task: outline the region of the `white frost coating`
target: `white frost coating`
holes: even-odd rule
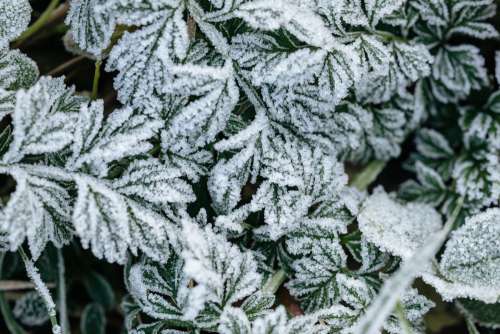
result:
[[[137,254],[139,249],[155,261],[164,262],[168,256],[168,238],[175,233],[172,223],[160,215],[112,189],[112,185],[105,181],[94,179],[84,176],[76,176],[75,181],[78,188],[78,194],[73,214],[73,221],[77,234],[81,237],[82,245],[86,248],[90,247],[95,257],[104,258],[110,262],[126,263],[127,251]]]
[[[467,219],[464,225],[452,233],[450,240],[448,241],[440,263],[440,272],[449,280],[469,286],[477,289],[482,287],[488,289],[500,290],[500,224],[500,209],[494,208]]]
[[[0,0],[0,49],[5,48],[9,42],[20,36],[29,25],[31,18],[31,8],[29,0]]]
[[[288,30],[299,39],[311,45],[322,48],[328,49],[335,43],[333,37],[320,17],[306,7],[301,7],[296,5],[295,1],[286,1],[282,0],[269,2],[265,0],[255,0],[242,4],[235,13],[235,15],[245,20],[254,28],[268,30],[275,30],[282,27]]]
[[[384,250],[404,259],[409,259],[415,252],[430,241],[437,232],[441,230],[442,222],[440,215],[435,209],[428,205],[416,203],[411,203],[403,205],[390,198],[383,190],[379,189],[374,192],[364,203],[358,216],[359,228],[367,240]]]
[[[42,77],[38,83],[27,91],[23,90],[18,91],[16,97],[16,106],[13,115],[14,132],[13,130],[14,139],[3,159],[4,162],[17,162],[27,155],[53,153],[62,149],[71,143],[76,119],[75,107],[81,99],[70,95],[75,91],[66,87],[63,78],[54,79],[50,77]]]
[[[186,244],[182,255],[185,261],[185,272],[187,276],[193,279],[200,285],[205,287],[208,293],[208,298],[213,301],[222,306],[229,305],[246,297],[253,293],[261,284],[262,277],[257,271],[257,264],[254,258],[250,252],[243,252],[239,250],[237,246],[232,244],[226,240],[224,236],[214,233],[209,225],[203,229],[190,222],[183,222],[183,236]]]
[[[151,119],[143,115],[135,114],[131,108],[126,108],[114,111],[104,123],[103,117],[104,108],[102,99],[89,105],[85,104],[81,105],[76,128],[74,135],[74,142],[72,146],[72,156],[68,161],[66,167],[70,170],[76,171],[85,166],[90,167],[91,173],[101,177],[107,176],[109,163],[119,160],[127,156],[139,155],[150,150],[152,146],[147,140],[153,137],[161,126],[160,122]]]
[[[98,57],[100,57],[103,50],[109,45],[115,26],[114,19],[110,14],[96,11],[97,6],[98,6],[106,1],[100,0],[71,0],[70,5],[69,12],[66,18],[66,24],[70,26],[70,32],[71,36],[82,50],[90,53]]]

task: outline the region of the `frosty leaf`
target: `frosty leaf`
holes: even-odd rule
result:
[[[164,264],[159,264],[147,259],[143,259],[131,267],[127,279],[129,283],[129,289],[134,299],[139,305],[142,311],[151,317],[157,319],[175,321],[182,323],[190,323],[187,321],[183,320],[184,308],[187,303],[186,294],[188,281],[183,271],[183,262],[173,251],[168,257],[168,261]]]
[[[22,88],[26,89],[35,83],[38,77],[39,73],[37,66],[32,60],[16,50],[11,51],[0,51],[0,118],[12,112],[15,107],[15,91]]]
[[[437,131],[428,129],[423,129],[419,131],[416,141],[417,150],[419,154],[418,159],[422,161],[423,163],[432,167],[442,176],[444,180],[448,180],[451,175],[455,158],[455,153],[447,139]]]
[[[490,286],[474,286],[458,282],[451,281],[443,278],[441,274],[437,272],[429,272],[427,273],[423,273],[421,277],[425,283],[435,288],[442,298],[444,300],[449,302],[459,298],[468,298],[482,301],[486,303],[496,303],[500,301],[500,289]]]
[[[318,316],[314,314],[296,317],[289,319],[283,306],[280,306],[257,319],[251,323],[251,330],[250,328],[250,324],[242,312],[234,309],[229,309],[227,314],[223,318],[224,322],[219,329],[224,331],[220,333],[228,334],[241,333],[264,334],[282,334],[280,333],[297,334],[304,333],[319,334],[324,332],[324,328],[321,326],[316,324],[318,320]]]
[[[11,251],[15,251],[27,238],[30,250],[34,259],[38,258],[48,242],[51,241],[55,246],[60,247],[71,240],[73,228],[70,224],[71,216],[71,197],[59,180],[70,181],[55,170],[41,168],[33,171],[29,166],[19,167],[2,168],[4,173],[12,175],[16,182],[16,190],[11,196],[6,206],[2,208],[0,215],[0,230],[6,232],[8,236],[7,240]]]
[[[500,265],[498,251],[498,246],[500,230],[497,223],[500,218],[500,209],[494,208],[467,219],[464,225],[457,230],[453,232],[451,237],[447,244],[440,263],[440,271],[447,279],[477,288],[496,289],[500,288],[499,274],[500,270]]]
[[[177,146],[187,143],[192,147],[203,147],[214,139],[218,133],[224,129],[231,113],[238,101],[239,93],[234,77],[234,70],[231,62],[227,61],[222,68],[195,66],[177,66],[172,71],[177,76],[174,83],[165,88],[168,92],[186,96],[193,95],[199,97],[177,111],[179,112],[169,120],[169,126],[162,134],[163,146],[172,146],[171,150],[175,152]]]
[[[78,194],[73,215],[73,220],[77,234],[80,236],[84,248],[90,247],[94,255],[99,258],[104,258],[110,262],[124,263],[129,249],[134,255],[140,250],[149,257],[157,261],[164,261],[168,255],[169,236],[173,235],[175,228],[172,223],[153,211],[126,197],[113,189],[111,184],[84,176],[76,176],[75,181],[78,188]]]
[[[371,26],[374,27],[378,24],[381,19],[391,14],[395,11],[399,9],[406,2],[403,0],[364,0],[365,4],[366,12],[368,18]]]
[[[313,46],[324,48],[330,47],[334,42],[331,34],[325,25],[321,18],[304,6],[300,7],[289,1],[278,1],[270,2],[263,0],[256,0],[243,3],[235,13],[235,15],[245,20],[253,27],[257,29],[270,30],[277,30],[280,28],[284,28],[301,40]]]
[[[136,160],[131,164],[120,178],[113,181],[113,188],[125,195],[144,200],[147,202],[159,205],[163,205],[167,203],[180,203],[193,202],[195,198],[190,185],[181,179],[182,175],[182,171],[176,168],[169,168],[153,158],[145,160]]]
[[[114,19],[108,15],[98,11],[96,11],[96,7],[103,3],[103,0],[72,0],[70,3],[70,9],[66,19],[66,24],[70,26],[70,32],[71,36],[77,43],[81,50],[88,52],[99,57],[104,49],[109,45],[114,29]]]
[[[401,186],[400,195],[407,200],[412,201],[416,201],[432,205],[432,206],[436,207],[447,197],[447,189],[442,178],[436,171],[420,162],[421,161],[417,161],[416,168],[418,183],[412,180],[406,182]]]
[[[168,76],[161,58],[170,59],[178,58],[183,59],[186,55],[189,43],[188,38],[187,26],[183,17],[184,9],[184,2],[179,0],[163,0],[159,2],[151,0],[138,2],[133,0],[120,1],[114,0],[103,4],[100,10],[109,13],[104,15],[114,15],[118,24],[138,27],[133,32],[125,32],[123,36],[113,48],[106,66],[107,71],[120,71],[115,80],[115,87],[119,93],[119,100],[124,103],[129,102],[135,103],[139,99],[148,99],[154,91],[159,92],[168,81]]]
[[[152,146],[146,141],[152,137],[161,126],[159,122],[152,120],[146,116],[135,114],[132,109],[126,108],[114,111],[104,122],[103,111],[103,101],[94,102],[89,105],[83,104],[80,108],[77,121],[79,125],[76,129],[74,136],[75,138],[72,147],[72,155],[67,164],[68,169],[73,170],[88,169],[90,173],[101,177],[107,175],[109,163],[130,156],[138,155],[147,152]]]
[[[8,151],[4,157],[4,161],[17,162],[27,155],[54,153],[66,147],[72,142],[74,126],[77,116],[76,112],[83,98],[73,96],[73,89],[66,88],[63,79],[55,79],[48,77],[42,77],[35,86],[26,91],[22,90],[17,92],[15,109],[12,117],[14,126],[14,139]]]
[[[335,44],[328,50],[303,48],[299,49],[286,45],[282,45],[274,38],[269,36],[256,34],[244,34],[236,36],[233,40],[232,56],[242,67],[253,66],[249,75],[254,85],[272,84],[283,87],[308,83],[316,77],[320,88],[320,96],[336,104],[341,98],[345,97],[355,78],[358,74],[357,66],[352,66],[352,56],[349,48],[340,44]],[[354,59],[355,65],[357,65],[357,59]]]
[[[447,34],[450,37],[456,34],[468,35],[474,38],[483,39],[499,37],[498,31],[490,24],[485,22],[481,22],[493,16],[496,11],[496,6],[492,0],[488,0],[478,1],[478,3],[473,3],[469,1],[462,0],[452,4],[451,9],[451,13],[452,15],[450,25],[451,26]]]
[[[340,296],[345,303],[355,310],[362,310],[368,306],[375,295],[375,291],[368,285],[364,279],[360,278],[351,277],[344,274],[338,274],[336,277],[337,283],[339,287]]]
[[[410,327],[413,333],[422,333],[425,329],[423,319],[424,315],[432,308],[436,305],[432,302],[422,295],[419,295],[417,289],[410,289],[401,297],[400,301],[401,311],[405,320]],[[401,321],[394,313],[385,321],[383,328],[389,333],[395,334],[404,333],[405,330],[401,323]]]
[[[27,89],[35,83],[38,78],[39,72],[36,63],[32,60],[17,50],[12,50],[8,51],[0,51],[0,87],[6,90],[12,91],[24,88]]]
[[[21,298],[17,299],[13,312],[14,316],[20,320],[24,325],[31,326],[38,326],[42,325],[49,320],[45,303],[40,296],[38,292],[33,291],[24,294]]]
[[[440,215],[431,207],[423,204],[411,203],[404,205],[398,203],[392,199],[382,190],[378,190],[365,201],[358,217],[359,227],[365,237],[371,242],[383,250],[406,259],[412,256],[415,251],[423,246],[430,237],[441,229],[442,225]]]
[[[287,283],[287,287],[292,295],[298,298],[305,311],[314,311],[329,307],[338,301],[339,293],[336,278],[337,273],[345,267],[347,258],[338,241],[325,240],[317,240],[312,249],[312,255],[303,258],[294,262],[292,265],[294,272],[294,278]]]
[[[0,49],[5,48],[9,42],[20,36],[29,25],[31,18],[31,7],[28,0],[18,0],[14,1],[6,0],[0,0]]]
[[[364,102],[379,103],[388,101],[397,93],[404,94],[404,88],[408,85],[430,74],[430,66],[432,63],[432,57],[426,48],[421,44],[397,42],[392,42],[388,47],[390,56],[385,65],[378,71],[373,72],[369,74],[369,80],[360,80],[356,87],[359,100]]]
[[[218,329],[219,333],[224,334],[252,334],[251,325],[249,320],[246,315],[241,309],[235,308],[227,308],[224,312],[221,317],[221,322]]]
[[[485,142],[472,137],[469,140],[465,137],[464,147],[465,151],[455,163],[452,176],[455,181],[455,188],[456,192],[467,198],[468,202],[475,202],[482,206],[487,206],[497,200],[500,193],[500,176],[497,167],[499,159],[496,153],[496,149],[492,147]]]
[[[434,95],[443,103],[450,102],[468,95],[473,90],[477,90],[488,83],[487,73],[484,67],[484,58],[480,55],[479,51],[476,47],[469,45],[461,45],[457,46],[446,46],[439,49],[434,62],[432,72],[433,79],[438,81],[433,88]]]
[[[209,226],[201,229],[192,223],[185,222],[183,232],[186,244],[183,253],[183,257],[185,260],[185,273],[200,285],[205,287],[208,292],[208,298],[222,307],[229,305],[246,297],[253,293],[260,285],[262,278],[257,272],[257,264],[251,253],[240,251],[237,246],[233,245],[224,238],[224,236],[214,233]]]
[[[500,147],[500,92],[497,91],[490,96],[484,107],[480,108],[465,107],[461,109],[462,116],[460,120],[460,125],[465,133],[466,138],[470,140],[472,136],[487,141],[495,147]]]

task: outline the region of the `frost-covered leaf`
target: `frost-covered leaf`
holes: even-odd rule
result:
[[[78,126],[74,134],[74,142],[71,148],[73,154],[65,166],[71,170],[85,170],[92,174],[103,177],[107,175],[110,163],[129,156],[139,155],[148,151],[153,147],[146,141],[155,135],[161,124],[144,115],[135,114],[131,108],[126,108],[114,111],[104,122],[104,109],[102,100],[89,104],[83,104],[80,108],[77,121]]]
[[[232,244],[225,239],[223,235],[216,234],[209,226],[202,229],[191,223],[185,222],[183,232],[186,247],[182,254],[185,261],[185,272],[189,277],[193,279],[201,286],[205,287],[208,293],[207,298],[221,306],[229,305],[250,295],[260,286],[262,280],[261,276],[257,271],[257,264],[253,256],[250,252],[243,252],[239,250],[237,246]]]
[[[292,295],[298,298],[305,311],[309,312],[327,308],[331,306],[339,300],[339,290],[336,279],[336,275],[346,267],[346,263],[347,257],[337,240],[322,239],[315,242],[312,249],[312,254],[293,262],[292,267],[294,271],[294,277],[287,283],[287,287]]]
[[[441,229],[442,224],[440,215],[431,207],[427,205],[416,203],[401,204],[392,199],[382,190],[376,190],[364,203],[358,217],[359,227],[365,237],[369,241],[382,249],[402,258],[407,259],[411,257],[415,251],[422,247],[433,235]]]
[[[474,137],[487,141],[491,145],[495,147],[500,147],[500,92],[497,91],[491,95],[485,105],[481,108],[465,107],[460,110],[462,115],[460,121],[460,125],[465,133],[465,136],[469,138]]]
[[[110,183],[83,176],[76,176],[75,181],[78,188],[78,194],[73,215],[73,221],[77,233],[80,237],[83,245],[86,249],[90,247],[94,255],[99,258],[104,258],[110,262],[125,263],[128,250],[137,255],[139,250],[156,261],[164,261],[168,256],[169,238],[175,231],[174,224],[159,214],[114,190]]]
[[[2,172],[9,174],[16,180],[16,190],[11,196],[8,202],[2,209],[0,215],[0,231],[7,233],[7,240],[10,250],[14,251],[27,239],[30,250],[34,259],[38,258],[48,242],[52,242],[55,246],[60,247],[71,240],[73,229],[70,223],[71,219],[71,198],[64,186],[64,181],[69,181],[66,176],[48,168],[42,168],[38,170],[33,170],[28,166],[21,167],[3,168]]]
[[[18,0],[14,1],[8,0],[0,0],[0,49],[5,48],[9,42],[20,36],[29,25],[31,18],[31,8],[29,0]]]
[[[182,171],[176,168],[169,168],[156,159],[152,158],[145,160],[135,160],[127,169],[121,177],[113,181],[113,188],[125,195],[144,200],[147,202],[159,205],[163,205],[167,203],[183,203],[195,201],[195,197],[190,185],[180,178],[183,176]]]
[[[293,1],[284,1],[280,0],[271,2],[263,0],[254,0],[243,3],[235,12],[235,15],[245,20],[253,27],[257,29],[268,30],[276,30],[282,28],[287,30],[300,40],[304,41],[310,45],[323,48],[330,48],[334,42],[333,37],[319,16],[305,6],[299,6]]]
[[[127,279],[130,292],[134,299],[140,307],[143,312],[156,319],[175,321],[188,324],[190,322],[183,319],[187,307],[194,307],[194,305],[189,305],[188,280],[183,271],[184,267],[184,262],[179,256],[172,252],[168,257],[168,261],[164,264],[160,264],[144,258],[130,268]],[[200,310],[194,310],[195,313]]]
[[[33,292],[28,292],[21,296],[21,298],[17,299],[13,311],[14,316],[21,321],[24,325],[29,326],[38,326],[42,325],[49,320],[49,318],[45,304],[43,300],[40,296],[38,292],[32,291]]]
[[[17,50],[8,51],[3,49],[0,53],[0,119],[14,110],[15,106],[16,95],[15,91],[19,89],[27,89],[35,83],[38,78],[39,72],[36,64],[29,58]]]
[[[70,32],[71,36],[76,42],[81,50],[88,52],[96,56],[100,57],[102,52],[109,45],[114,29],[114,17],[108,14],[96,11],[96,7],[106,2],[102,0],[71,0],[69,12],[66,18],[66,24],[70,26]]]
[[[416,169],[418,183],[413,180],[411,180],[402,184],[399,193],[405,200],[425,203],[436,207],[443,202],[448,194],[447,192],[447,188],[441,176],[436,171],[420,162],[418,160],[415,167]]]
[[[173,151],[182,151],[182,146],[187,145],[191,147],[203,147],[215,139],[218,134],[223,131],[239,98],[239,92],[234,77],[234,70],[231,62],[227,61],[222,68],[199,66],[178,66],[171,70],[176,77],[174,82],[165,88],[168,92],[183,96],[197,96],[197,98],[180,108],[180,110],[168,120],[169,126],[162,134],[162,145]]]
[[[436,55],[432,70],[432,78],[437,82],[433,82],[433,92],[436,98],[444,103],[453,102],[468,95],[473,90],[477,90],[486,85],[488,81],[486,70],[484,67],[484,59],[477,48],[473,46],[464,44],[456,46],[446,46],[439,49]]]
[[[70,144],[73,139],[73,134],[78,108],[85,98],[73,96],[73,89],[69,89],[65,86],[63,78],[55,79],[48,77],[42,77],[35,86],[27,90],[21,90],[17,92],[15,109],[12,116],[14,127],[13,135],[14,139],[3,159],[7,162],[18,162],[27,155],[54,153],[61,150]]]
[[[142,1],[128,0],[124,1],[114,0],[103,4],[98,10],[105,12],[101,15],[114,15],[118,24],[138,27],[130,32],[125,32],[123,36],[113,48],[110,53],[106,67],[107,71],[118,71],[119,73],[115,79],[115,87],[119,93],[119,100],[124,103],[130,102],[135,103],[140,99],[149,99],[156,92],[160,92],[170,78],[161,58],[173,60],[177,57],[183,59],[186,55],[189,44],[187,26],[183,16],[185,8],[184,1],[176,0],[164,0],[158,1],[150,0]]]
[[[447,242],[446,247],[440,262],[440,271],[447,279],[477,288],[496,289],[500,289],[500,282],[499,278],[500,266],[498,251],[498,247],[500,230],[498,227],[498,222],[500,218],[500,209],[494,208],[467,219],[464,225],[452,233],[451,239]]]

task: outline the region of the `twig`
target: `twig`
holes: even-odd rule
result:
[[[43,300],[46,306],[48,313],[52,326],[52,330],[53,334],[61,334],[61,329],[58,324],[57,317],[56,306],[51,295],[49,290],[43,281],[35,265],[31,259],[27,255],[21,246],[18,251],[25,265],[26,271],[28,276],[32,281],[36,289]]]
[[[27,290],[34,289],[35,287],[33,283],[25,281],[9,280],[3,280],[1,281],[0,282],[0,292],[7,292],[14,291]],[[54,283],[49,283],[46,285],[50,288],[56,287]]]
[[[100,78],[101,74],[101,68],[102,62],[101,60],[97,60],[95,64],[95,71],[93,83],[92,95],[91,96],[92,100],[94,100],[98,97],[99,83]]]
[[[61,74],[68,69],[82,61],[87,58],[84,56],[80,56],[73,58],[66,62],[60,65],[54,69],[47,73],[47,75],[52,76],[56,76]]]
[[[33,25],[32,25],[15,41],[14,48],[18,48],[23,42],[41,29],[48,22],[60,1],[61,0],[52,0],[47,8]]]

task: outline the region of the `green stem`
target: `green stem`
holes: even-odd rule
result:
[[[27,255],[21,246],[18,251],[24,263],[26,270],[28,276],[34,284],[37,291],[40,295],[44,302],[46,306],[50,320],[52,325],[52,329],[53,333],[60,333],[61,330],[59,324],[58,326],[56,307],[52,297],[49,290],[43,281],[35,265],[31,259]]]
[[[467,329],[469,334],[480,334],[479,330],[476,327],[474,323],[470,317],[465,317]]]
[[[18,47],[27,39],[40,30],[46,23],[51,16],[51,15],[58,5],[60,1],[61,0],[52,0],[47,8],[33,25],[30,26],[16,41],[16,42],[15,46]]]
[[[0,310],[3,319],[8,329],[11,334],[27,334],[21,326],[15,320],[10,307],[8,303],[5,298],[4,293],[0,293]],[[0,280],[2,277],[2,272],[3,264],[5,256],[5,253],[0,253]]]
[[[373,161],[366,166],[362,171],[354,176],[351,180],[350,185],[362,191],[365,190],[374,182],[385,167],[388,162],[382,161]]]
[[[95,71],[93,83],[92,96],[91,95],[92,100],[93,100],[97,99],[98,95],[99,86],[99,82],[101,74],[101,68],[102,62],[101,60],[97,60],[95,64]]]
[[[268,280],[265,284],[263,288],[263,292],[271,294],[275,294],[279,288],[284,282],[286,280],[287,276],[286,272],[282,269],[280,269],[274,273]]]

